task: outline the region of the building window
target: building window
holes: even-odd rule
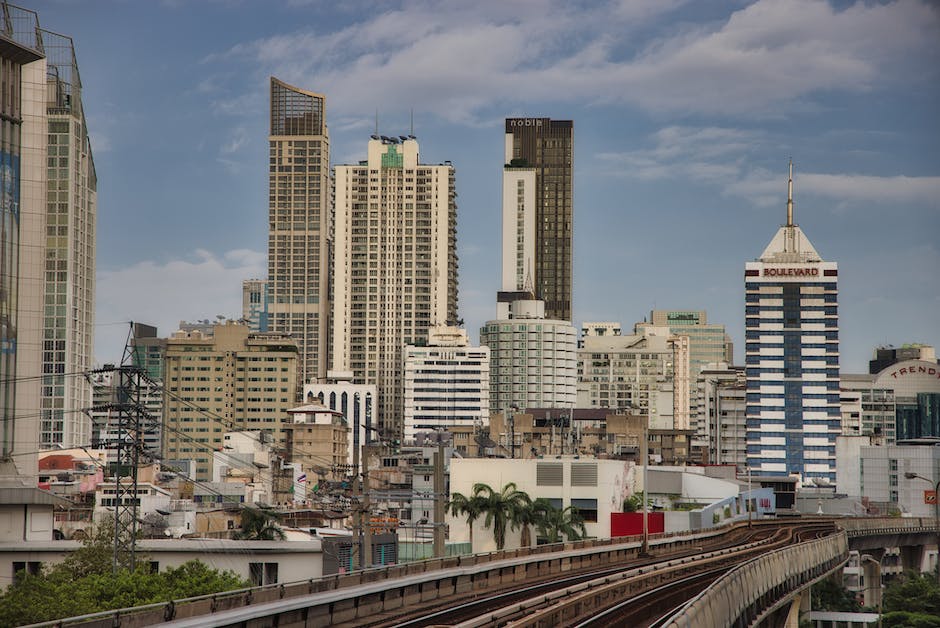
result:
[[[26,562],[22,561],[15,561],[12,563],[13,581],[15,583],[19,582],[23,574],[37,576],[40,574],[41,568],[41,562],[37,561],[30,561]]]
[[[253,562],[249,564],[249,581],[252,586],[259,586],[272,584],[276,584],[278,580],[278,563],[263,563]]]

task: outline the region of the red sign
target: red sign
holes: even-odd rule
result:
[[[937,502],[937,495],[935,490],[924,490],[924,503],[926,504],[935,505]]]

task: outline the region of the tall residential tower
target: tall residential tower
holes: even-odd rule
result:
[[[62,445],[72,447],[89,444],[91,436],[91,423],[86,413],[92,404],[92,384],[81,373],[90,369],[93,363],[97,193],[96,174],[83,107],[81,83],[72,39],[45,30],[40,32],[47,59],[46,96],[48,153],[47,170],[44,304],[40,438],[42,446]]]
[[[537,299],[545,301],[545,318],[572,321],[573,181],[573,122],[569,120],[552,120],[548,118],[510,118],[505,120],[505,151],[503,185],[503,254],[502,293],[534,292]],[[497,317],[504,318],[505,307]]]
[[[375,135],[368,143],[367,159],[356,164],[335,166],[335,233],[333,327],[330,377],[356,384],[375,384],[378,394],[378,423],[399,436],[403,428],[403,352],[406,345],[425,343],[430,326],[457,320],[456,196],[453,165],[426,165],[419,163],[418,143],[413,136],[388,137]]]
[[[788,185],[787,219],[758,260],[745,264],[746,319],[746,406],[748,465],[752,472],[769,475],[797,475],[804,481],[835,482],[835,443],[841,431],[840,422],[837,263],[823,260],[793,220],[792,163]]]
[[[329,140],[325,114],[325,96],[297,88],[271,77],[270,90],[268,293],[268,330],[290,335],[297,341],[299,352],[297,370],[299,383],[320,380],[326,376],[330,305],[329,296],[331,229],[329,159]]]

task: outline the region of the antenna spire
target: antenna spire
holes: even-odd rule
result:
[[[414,134],[414,109],[412,106],[411,110],[410,123],[410,134],[413,138]]]
[[[792,157],[789,162],[788,187],[787,214],[787,218],[786,227],[793,227],[793,203],[792,194],[793,190],[792,167]]]
[[[376,109],[375,116],[375,134],[378,135],[379,133],[379,114],[378,109]]]

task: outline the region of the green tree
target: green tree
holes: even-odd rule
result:
[[[253,507],[242,508],[240,528],[232,537],[239,540],[285,540],[286,535],[278,523],[279,519],[276,513]]]
[[[561,509],[554,507],[547,499],[540,498],[535,501],[535,508],[537,513],[537,520],[536,527],[540,535],[546,539],[548,543],[557,543],[564,539],[570,541],[578,540],[586,536],[586,530],[584,520],[575,507],[569,506]]]
[[[485,527],[492,528],[498,551],[505,547],[506,532],[509,526],[515,527],[516,513],[523,509],[523,503],[529,500],[528,495],[516,489],[516,484],[511,482],[505,485],[500,492],[485,484],[480,483],[473,485],[473,496],[481,499],[480,506],[481,514],[484,518]]]
[[[624,499],[622,506],[623,506],[623,512],[640,512],[643,508],[645,494],[642,490],[641,492],[635,493]]]
[[[940,628],[940,586],[937,582],[935,574],[907,572],[887,586],[883,596],[883,625],[887,627],[898,626],[921,628]]]
[[[43,567],[38,576],[20,572],[15,583],[0,596],[0,625],[9,626],[29,624],[115,609],[161,602],[246,587],[247,583],[232,572],[215,570],[198,561],[191,561],[177,568],[158,573],[150,573],[147,561],[138,555],[138,567],[134,571],[122,570],[115,574],[112,567],[113,527],[105,525],[98,527],[84,544],[61,563]]]
[[[474,496],[468,497],[458,492],[454,492],[446,507],[446,511],[450,512],[454,517],[464,517],[469,528],[470,532],[470,543],[472,549],[473,541],[473,523],[481,516],[482,510],[482,499]]]
[[[527,493],[519,491],[512,501],[511,524],[513,529],[521,528],[521,534],[520,545],[523,547],[532,547],[532,541],[531,528],[537,525],[541,517],[541,513],[536,509],[535,504],[531,499]]]
[[[811,594],[812,606],[813,610],[828,611],[855,612],[860,611],[862,607],[851,592],[846,589],[838,582],[828,578],[813,585]]]

